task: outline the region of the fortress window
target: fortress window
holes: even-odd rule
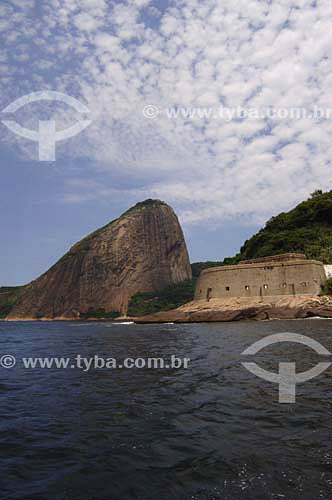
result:
[[[268,285],[266,284],[264,284],[263,287],[264,289],[268,289]]]
[[[230,291],[230,287],[228,286],[226,286],[226,291]]]
[[[249,284],[248,286],[247,284],[245,287],[245,290],[249,290],[250,288]]]

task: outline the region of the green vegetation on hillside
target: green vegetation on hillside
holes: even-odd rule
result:
[[[153,199],[149,198],[141,202],[139,202],[132,207],[127,210],[123,215],[126,215],[135,211],[143,210],[147,208],[157,207],[158,206],[162,205],[166,206],[168,205],[164,202],[158,199]]]
[[[332,191],[324,193],[318,190],[313,193],[309,199],[301,203],[292,210],[286,213],[282,213],[275,217],[272,217],[258,233],[244,243],[240,251],[240,259],[248,259],[262,257],[290,252],[296,252],[305,253],[308,258],[316,259],[326,263],[332,263]]]
[[[184,304],[193,300],[196,279],[193,279],[169,286],[157,292],[139,293],[135,294],[131,299],[128,309],[128,315],[131,316],[144,316],[143,315],[177,308]]]
[[[0,287],[0,319],[5,318],[10,312],[14,305],[17,301],[24,286],[18,286],[16,287]]]
[[[193,278],[198,278],[201,272],[202,271],[207,268],[214,267],[223,266],[225,262],[221,261],[207,261],[205,262],[198,262],[191,264],[192,274]]]

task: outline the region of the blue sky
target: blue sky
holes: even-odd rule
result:
[[[192,0],[153,2],[146,0],[115,2],[107,0],[2,0],[0,7],[0,109],[26,94],[47,90],[62,92],[76,98],[91,109],[92,124],[76,137],[56,144],[56,162],[38,162],[38,143],[17,136],[0,123],[1,210],[0,285],[21,284],[35,278],[52,264],[81,237],[119,215],[131,205],[148,197],[163,199],[175,208],[183,227],[192,261],[218,259],[235,254],[243,242],[271,216],[296,204],[317,188],[331,189],[332,119],[269,119],[263,118],[226,121],[209,119],[168,119],[163,111],[165,107],[220,107],[274,108],[313,107],[332,108],[332,39],[331,35],[332,6],[330,1],[284,0],[207,0],[203,3]],[[39,120],[55,120],[58,131],[76,122],[79,115],[62,103],[30,103],[15,114],[15,119],[24,127],[37,130]],[[154,120],[143,117],[143,108],[151,104],[158,107],[159,114]]]

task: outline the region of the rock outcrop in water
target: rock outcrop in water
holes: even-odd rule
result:
[[[316,317],[327,318],[332,318],[332,297],[328,296],[321,297],[306,295],[300,295],[296,296],[286,296],[264,297],[264,299],[256,298],[211,299],[208,301],[194,301],[186,304],[176,309],[135,318],[135,322],[140,323],[158,323],[175,322],[179,323],[194,322],[219,322],[249,320],[290,319],[300,319]]]
[[[76,244],[48,271],[36,280],[26,286],[19,300],[14,306],[7,319],[60,319],[78,318],[80,314],[91,309],[102,309],[126,314],[129,298],[136,293],[154,291],[171,284],[191,279],[191,268],[183,233],[175,213],[167,204],[158,200],[147,200],[136,205],[114,221],[91,234]]]

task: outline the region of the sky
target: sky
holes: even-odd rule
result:
[[[236,253],[244,241],[254,233],[272,216],[289,209],[318,189],[329,190],[332,184],[332,117],[254,116],[225,120],[215,115],[169,118],[166,109],[237,108],[251,109],[332,108],[332,5],[330,0],[204,0],[155,1],[143,0],[121,1],[99,0],[2,0],[0,6],[0,111],[19,98],[34,92],[52,91],[70,95],[92,111],[84,116],[67,104],[57,101],[43,101],[26,104],[10,118],[27,129],[38,130],[40,120],[55,121],[57,131],[66,129],[84,118],[92,123],[76,136],[56,143],[56,161],[39,161],[38,143],[17,135],[0,122],[0,285],[18,285],[35,279],[67,251],[80,238],[118,216],[130,206],[147,198],[161,198],[175,209],[184,231],[191,261],[218,260]],[[154,118],[144,116],[148,105],[159,112]],[[2,113],[0,120],[8,120],[10,115]]]

